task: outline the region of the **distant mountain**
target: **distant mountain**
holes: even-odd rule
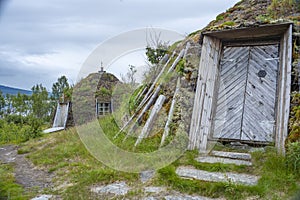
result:
[[[22,89],[14,88],[6,86],[0,85],[0,91],[2,91],[3,95],[9,94],[13,95],[17,95],[19,93],[29,95],[33,94],[32,93],[30,90],[26,90]]]

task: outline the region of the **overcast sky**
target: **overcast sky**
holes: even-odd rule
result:
[[[101,43],[109,38],[134,29],[156,27],[175,31],[184,35],[204,27],[220,13],[234,5],[239,0],[187,0],[183,1],[171,0],[53,0],[0,0],[2,3],[0,6],[0,84],[10,86],[29,89],[36,83],[42,83],[50,91],[53,83],[62,75],[66,75],[69,79],[71,83],[75,83],[78,74],[83,63],[93,50]],[[134,56],[128,56],[134,60]]]

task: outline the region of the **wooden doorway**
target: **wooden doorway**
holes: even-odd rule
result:
[[[213,138],[224,140],[236,140],[250,142],[261,142],[265,143],[274,141],[275,125],[276,118],[275,114],[278,79],[279,53],[279,44],[273,44],[254,46],[224,46],[219,68],[219,85],[217,94],[216,109],[213,124]]]
[[[208,152],[211,146],[210,139],[219,138],[241,141],[254,142],[274,142],[279,152],[285,153],[285,142],[288,132],[288,126],[290,102],[291,69],[292,53],[292,24],[288,23],[283,24],[267,25],[231,30],[215,31],[202,33],[203,38],[195,97],[189,136],[190,139],[188,149],[199,149],[199,151],[204,153]],[[233,97],[229,95],[228,108],[241,113],[238,115],[231,115],[226,112],[218,111],[218,95],[221,85],[218,89],[219,80],[220,64],[226,60],[221,61],[226,49],[230,50],[231,47],[246,47],[235,52],[245,51],[245,59],[239,61],[237,65],[242,65],[240,62],[245,62],[245,67],[238,71],[232,72],[242,77],[241,81],[244,85],[237,95],[240,99],[240,109],[230,106],[230,98],[235,101]],[[238,116],[239,120],[235,120],[236,132],[229,132],[230,129],[219,128],[216,119],[221,114],[223,114],[223,124],[225,123],[226,115],[229,120]],[[262,62],[262,66],[267,65],[266,70],[256,64]],[[234,80],[228,77],[228,86]],[[268,54],[270,48],[272,53]],[[252,95],[245,95],[250,92]],[[268,114],[261,114],[262,111]],[[269,62],[274,63],[269,66]],[[256,84],[261,82],[262,80],[262,84]],[[232,124],[227,123],[228,126]]]

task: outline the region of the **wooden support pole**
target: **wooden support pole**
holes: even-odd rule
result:
[[[141,142],[143,138],[147,137],[149,135],[150,131],[151,130],[155,120],[156,120],[157,116],[163,105],[165,101],[166,97],[164,95],[160,95],[157,100],[154,106],[144,127],[143,128],[141,133],[136,141],[135,145],[133,146],[136,146]]]
[[[171,104],[171,106],[169,112],[167,121],[165,125],[164,132],[162,137],[160,146],[162,146],[165,140],[168,136],[170,131],[170,125],[172,121],[174,112],[177,99],[180,88],[180,77],[178,77],[177,82],[176,88],[175,90]]]
[[[132,132],[134,132],[134,131],[136,127],[141,121],[143,116],[149,109],[153,104],[155,101],[161,89],[161,88],[160,84],[156,89],[152,96],[151,97],[151,98],[141,112],[138,116],[135,122],[130,129],[125,137],[123,141],[125,141]]]

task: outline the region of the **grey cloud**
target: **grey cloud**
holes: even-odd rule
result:
[[[198,23],[186,24],[183,19],[200,22],[204,18],[208,18],[217,14],[234,4],[237,0],[229,0],[225,1],[215,0],[189,0],[185,1],[167,0],[92,0],[88,1],[76,0],[20,0],[8,1],[3,5],[2,1],[0,0],[0,51],[11,52],[17,51],[27,55],[38,55],[58,53],[62,49],[72,50],[74,46],[86,47],[88,49],[95,46],[99,43],[110,37],[117,35],[122,32],[145,27],[158,27],[172,29],[181,33],[187,33],[202,28],[203,24]],[[37,81],[45,81],[49,83],[54,79],[48,75],[45,79],[39,78],[39,73],[50,73],[56,75],[60,74],[60,69],[50,69],[47,71],[44,66],[40,66],[40,72],[28,71],[22,63],[7,62],[6,58],[1,57],[0,60],[1,83],[9,80],[3,78],[5,73],[8,76],[14,74],[25,83],[31,83],[29,79]],[[18,74],[26,74],[22,76]]]

